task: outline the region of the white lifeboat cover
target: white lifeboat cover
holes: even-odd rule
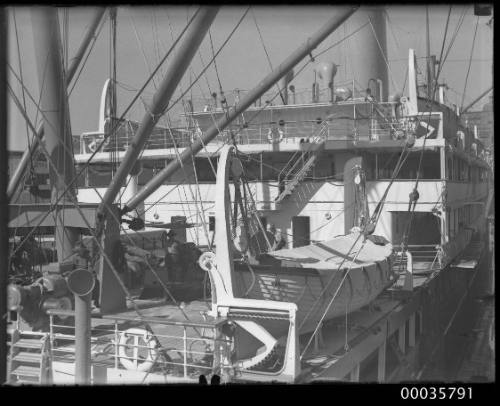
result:
[[[355,258],[352,268],[361,267],[368,267],[377,263],[384,262],[390,257],[393,252],[393,246],[388,242],[383,245],[376,244],[369,239],[363,243],[364,238],[362,236],[357,240],[359,233],[352,233],[344,236],[339,236],[327,241],[290,249],[285,249],[269,252],[264,255],[264,260],[273,258],[280,261],[282,267],[297,267],[317,269],[321,274],[325,271],[336,271],[341,267],[342,269],[351,267],[351,261]]]

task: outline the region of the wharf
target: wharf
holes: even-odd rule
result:
[[[473,331],[475,337],[473,341],[469,343],[468,347],[464,352],[466,355],[461,365],[457,375],[457,381],[464,382],[495,382],[495,308],[494,301],[483,298],[484,307]]]

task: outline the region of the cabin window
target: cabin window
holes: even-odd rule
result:
[[[260,154],[255,154],[243,155],[243,154],[238,158],[241,160],[244,171],[245,176],[247,181],[261,181],[261,172],[260,174],[261,166],[261,161]]]
[[[380,179],[390,179],[392,176],[395,167],[398,161],[400,155],[399,151],[391,153],[381,153],[377,155],[378,163],[378,172],[377,177]]]
[[[88,167],[88,187],[94,187],[98,188],[103,187],[108,187],[111,182],[112,176],[111,164],[95,164]]]
[[[366,181],[371,181],[375,180],[376,172],[376,155],[374,154],[364,154],[363,159],[363,165],[364,163]]]
[[[262,175],[262,181],[277,181],[280,174],[289,162],[293,155],[291,152],[286,154],[281,154],[278,156],[273,156],[270,154],[263,154]]]
[[[199,182],[216,182],[216,176],[213,170],[217,171],[217,164],[216,159],[208,158],[204,157],[195,158],[195,165],[197,178]],[[211,162],[208,161],[211,159]]]
[[[82,188],[89,187],[89,183],[88,176],[89,171],[88,168],[85,168],[80,176],[78,176],[77,181],[77,186],[78,188]],[[81,172],[83,166],[81,165],[77,165],[76,168],[76,174],[80,173],[80,170]]]
[[[141,171],[138,176],[138,184],[140,185],[144,185],[153,178],[153,177],[155,173],[153,168],[143,165],[143,167]]]
[[[418,179],[441,179],[440,168],[440,156],[438,152],[432,151],[425,151],[422,157],[421,172]],[[390,179],[392,175],[400,156],[400,151],[392,153],[384,153],[378,154],[378,179]],[[413,180],[417,178],[417,170],[419,166],[421,154],[420,151],[410,153],[399,172],[397,179]]]
[[[278,171],[274,168],[272,164],[263,160],[262,167],[262,181],[277,181],[278,179],[279,171]]]

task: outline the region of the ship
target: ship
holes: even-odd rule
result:
[[[168,69],[141,123],[117,115],[115,77],[105,81],[100,102],[98,131],[85,132],[74,139],[64,129],[68,107],[63,92],[48,91],[41,101],[45,128],[31,128],[36,138],[20,161],[26,163],[39,149],[45,157],[47,186],[32,176],[24,191],[46,198],[46,203],[10,203],[10,228],[27,230],[21,243],[12,240],[14,253],[38,230],[53,234],[57,261],[39,266],[41,272],[9,285],[9,307],[12,317],[8,376],[11,384],[198,382],[198,375],[221,375],[226,382],[398,381],[416,379],[463,302],[488,253],[487,221],[493,201],[489,156],[475,129],[463,122],[459,108],[446,105],[446,86],[439,82],[440,65],[428,54],[426,76],[422,78],[414,49],[408,49],[406,93],[389,95],[385,17],[383,7],[336,7],[330,20],[250,91],[216,91],[207,100],[183,99],[183,127],[160,127],[158,121],[167,108],[178,83],[217,14],[216,7],[202,7],[194,13]],[[347,20],[360,27],[369,23],[371,30],[359,30],[356,38],[366,51],[351,56],[358,75],[345,83],[336,84],[337,64],[313,55],[315,48]],[[56,13],[49,8],[33,12],[40,48],[59,53]],[[53,90],[70,83],[79,59],[64,73],[55,56],[47,86]],[[296,90],[292,82],[300,72],[296,65],[308,56],[313,67],[312,89]],[[106,11],[99,8],[76,55],[82,58]],[[189,261],[170,266],[165,253],[172,245],[172,236]],[[22,164],[11,178],[11,198],[19,193]],[[145,294],[150,286],[163,293],[155,300]],[[111,24],[116,24],[116,9],[109,12]]]

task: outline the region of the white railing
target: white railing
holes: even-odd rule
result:
[[[420,271],[435,271],[441,269],[442,265],[442,260],[443,254],[442,249],[440,245],[408,245],[407,250],[411,254],[414,271],[416,268]],[[401,247],[395,247],[396,252],[399,254],[401,251]]]
[[[167,320],[156,317],[149,317],[145,318],[109,315],[97,318],[92,318],[91,343],[93,350],[93,355],[107,355],[115,369],[127,369],[166,375],[180,376],[184,378],[197,377],[202,373],[206,374],[217,373],[227,365],[228,350],[232,342],[217,332],[223,320],[216,323],[194,323],[181,321]],[[52,310],[49,312],[50,322],[50,339],[52,360],[57,361],[74,362],[74,325],[61,324],[55,320],[57,316],[73,317],[75,312]],[[103,365],[103,361],[94,361],[92,365]],[[158,334],[156,330],[165,330],[164,334]],[[149,326],[154,330],[154,334],[148,331]],[[104,321],[109,320],[111,326]],[[99,325],[95,324],[99,319]]]
[[[275,122],[252,124],[245,126],[234,124],[223,130],[212,142],[217,143],[227,143],[232,141],[233,136],[239,145],[279,143],[281,144],[294,143],[303,138],[309,138],[321,131],[327,141],[366,141],[393,140],[406,137],[408,129],[405,120],[401,120],[377,118],[349,118],[345,117],[321,121],[316,120],[290,121],[280,124]],[[146,149],[157,149],[184,148],[188,147],[202,135],[201,131],[192,127],[185,128],[155,129],[146,144]],[[120,124],[115,136],[107,140],[100,152],[125,151],[134,135],[134,128],[125,122]],[[84,154],[92,153],[105,137],[103,133],[96,132],[92,133],[83,133],[80,137],[80,152]]]

